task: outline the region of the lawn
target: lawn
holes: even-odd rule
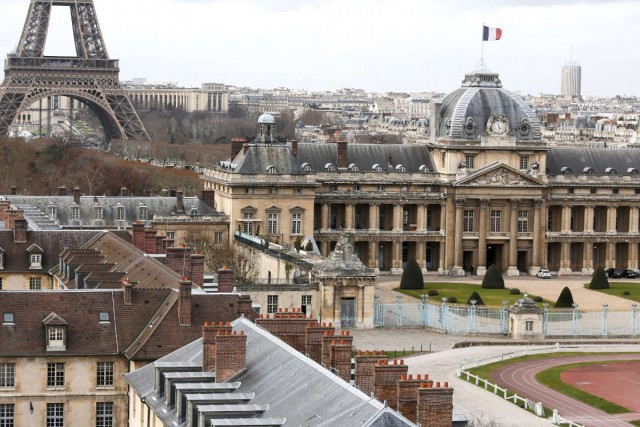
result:
[[[483,289],[480,285],[476,285],[467,283],[435,283],[427,282],[422,290],[402,290],[396,287],[396,291],[419,299],[422,294],[426,294],[430,290],[438,290],[438,296],[430,296],[429,300],[441,302],[443,297],[455,297],[459,304],[466,304],[467,300],[474,291],[479,294],[486,306],[498,307],[503,305],[503,301],[508,301],[509,306],[513,304],[518,300],[522,298],[526,290],[521,288],[521,295],[514,295],[510,294],[510,289]],[[534,295],[529,295],[532,299]]]
[[[640,302],[640,281],[636,282],[610,282],[610,289],[593,289],[593,291],[601,292],[609,295],[616,296],[627,299],[637,302]],[[629,292],[629,295],[624,295],[625,290]],[[585,284],[585,288],[588,288],[588,284]]]

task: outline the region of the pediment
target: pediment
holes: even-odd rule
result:
[[[460,177],[453,185],[457,187],[463,186],[466,187],[544,187],[544,183],[538,179],[538,169],[530,169],[527,171],[520,171],[501,163],[495,163],[475,171],[463,177]]]

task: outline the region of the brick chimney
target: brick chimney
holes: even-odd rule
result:
[[[274,314],[272,319],[269,315],[256,319],[256,324],[268,331],[298,351],[304,353],[306,349],[306,329],[310,320],[300,309],[295,309],[291,312],[286,309]]]
[[[374,366],[380,361],[386,360],[384,351],[378,352],[375,351],[371,352],[367,351],[363,352],[359,351],[355,357],[355,369],[356,373],[355,386],[368,396],[370,396],[375,393],[374,370]]]
[[[337,168],[348,168],[348,156],[347,141],[343,139],[339,139],[341,140],[336,141],[337,151]]]
[[[332,342],[335,338],[335,332],[330,330],[331,331],[326,331],[322,338],[322,345],[321,352],[322,354],[321,363],[324,367],[328,369],[331,365],[331,361],[332,355],[331,356],[332,345],[331,347]],[[331,323],[328,324],[331,326]]]
[[[322,364],[322,338],[326,332],[331,331],[329,332],[335,333],[335,328],[331,327],[328,327],[326,323],[320,324],[316,322],[308,324],[306,331],[306,355],[317,363]]]
[[[202,190],[201,191],[201,201],[212,209],[215,209],[215,190],[208,190],[204,189]]]
[[[184,247],[168,247],[167,249],[166,258],[167,266],[182,276],[188,277],[190,275],[191,267],[190,263],[191,259],[189,255],[190,248]]]
[[[176,193],[176,212],[178,213],[182,213],[184,212],[183,191],[179,190]]]
[[[145,224],[141,221],[136,221],[132,226],[132,242],[134,246],[143,251],[145,250]]]
[[[4,218],[5,224],[5,229],[9,230],[13,230],[15,227],[15,221],[20,218],[24,218],[23,211],[18,209],[6,209],[4,212],[5,220]]]
[[[242,330],[238,335],[235,330],[231,333],[225,331],[223,336],[221,331],[216,337],[215,355],[216,363],[216,383],[222,383],[227,381],[246,368],[247,337]]]
[[[124,298],[124,306],[128,306],[132,305],[132,295],[133,285],[130,281],[129,278],[125,278],[123,282]]]
[[[183,277],[179,284],[179,293],[178,308],[179,326],[191,326],[192,298],[192,282]]]
[[[123,186],[120,190],[120,196],[123,197],[129,197],[129,189],[128,191],[127,187]]]
[[[391,365],[388,360],[377,362],[374,368],[374,379],[375,395],[378,400],[382,401],[386,401],[391,408],[397,409],[397,384],[401,379],[403,375],[406,376],[408,371],[408,366],[404,364],[403,359],[399,362],[395,359]]]
[[[417,418],[417,423],[423,427],[450,427],[452,422],[452,416],[453,406],[452,401],[453,393],[453,389],[449,387],[447,382],[444,383],[444,387],[440,387],[440,383],[436,381],[435,385],[431,382],[425,384],[418,389]]]
[[[295,157],[297,157],[298,151],[298,140],[294,140],[290,141],[290,148],[291,154]]]
[[[234,285],[233,278],[233,271],[228,268],[226,266],[218,271],[218,293],[229,293],[233,292]]]
[[[28,221],[23,218],[16,218],[14,222],[14,243],[26,243],[27,239]]]
[[[76,186],[73,191],[74,203],[75,203],[79,205],[80,203],[80,195],[81,197],[80,188],[77,186]]]
[[[67,196],[67,190],[65,186],[63,185],[57,188],[57,195],[60,196]]]
[[[0,201],[0,221],[5,221],[5,210],[9,210],[11,207],[11,203],[8,201]],[[9,229],[8,228],[5,223],[5,228]]]
[[[248,319],[255,323],[256,319],[256,313],[253,309],[251,296],[246,295],[241,295],[238,300],[238,304],[237,315],[239,317],[243,316]]]
[[[232,162],[242,150],[243,146],[247,141],[245,138],[239,137],[234,137],[231,141],[231,160]]]
[[[417,421],[417,412],[418,390],[420,387],[432,382],[428,380],[428,375],[425,374],[423,379],[422,375],[418,374],[416,378],[414,379],[413,375],[403,376],[397,384],[398,388],[397,394],[398,398],[397,405],[397,409],[401,414],[414,423]]]
[[[350,381],[351,373],[351,357],[353,349],[352,340],[344,340],[347,337],[341,336],[339,340],[332,340],[331,359],[331,367],[337,375],[339,377],[348,382]]]
[[[144,232],[144,252],[148,254],[156,254],[156,237],[157,231],[151,228],[147,228]]]
[[[204,255],[200,254],[191,254],[190,258],[191,268],[191,272],[190,279],[193,283],[201,288],[203,287],[204,277]]]
[[[156,235],[155,238],[155,254],[164,254],[166,253],[165,248],[165,236],[161,235]]]
[[[207,321],[202,329],[203,333],[203,372],[210,372],[216,370],[216,336],[220,331],[225,332],[223,331],[231,332],[232,329],[229,322],[218,322],[220,323],[212,322],[210,325]]]

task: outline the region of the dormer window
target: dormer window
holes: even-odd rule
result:
[[[306,173],[312,173],[313,171],[313,167],[308,163],[303,163],[301,166],[303,172]]]
[[[4,269],[4,251],[1,247],[0,250],[0,270]]]
[[[266,172],[268,174],[278,174],[278,170],[276,166],[272,165],[271,165],[267,167]]]
[[[428,173],[430,172],[428,167],[426,165],[422,165],[419,167],[419,171],[423,173]]]
[[[67,322],[55,313],[51,312],[43,321],[46,329],[46,347],[47,351],[66,351],[66,342]]]
[[[635,168],[628,168],[627,171],[628,174],[632,176],[635,176],[639,174],[640,172]]]
[[[93,209],[93,214],[94,220],[103,220],[104,215],[103,212],[103,207],[101,206],[94,206]]]
[[[31,254],[30,257],[30,269],[41,269],[42,267],[42,255],[40,254]]]
[[[49,205],[47,209],[48,215],[50,220],[55,221],[57,218],[57,207],[54,205]]]
[[[328,172],[336,172],[338,171],[337,166],[331,163],[327,163],[325,166],[325,170]]]
[[[125,210],[124,206],[117,206],[116,209],[116,220],[119,221],[125,221]]]
[[[145,206],[141,206],[138,208],[139,214],[139,220],[143,221],[147,221],[148,217],[148,208]]]
[[[403,165],[402,164],[398,164],[395,168],[396,172],[401,173],[405,173],[407,172],[407,168]]]
[[[618,174],[617,170],[611,167],[607,167],[605,170],[605,173],[608,175],[616,175]]]
[[[383,171],[383,167],[379,164],[375,164],[372,166],[372,170],[377,173],[382,173]]]
[[[354,163],[353,163],[349,165],[349,168],[351,172],[360,172],[360,169],[358,165]]]
[[[80,206],[74,205],[76,206],[71,206],[70,211],[71,209],[71,220],[80,220]]]
[[[595,173],[594,169],[591,167],[586,167],[583,169],[583,173],[586,175],[594,175]]]
[[[561,173],[565,175],[572,175],[572,171],[571,168],[567,167],[562,167],[561,169]]]
[[[192,208],[191,210],[190,208],[189,215],[193,216],[198,215],[198,209],[196,208]]]

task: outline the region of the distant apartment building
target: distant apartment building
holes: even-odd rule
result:
[[[581,96],[581,66],[572,61],[564,65],[561,72],[561,95],[567,97],[577,97]]]
[[[199,88],[180,88],[172,84],[140,84],[143,82],[136,80],[122,83],[131,101],[138,111],[155,110],[163,111],[175,108],[180,108],[187,112],[199,111],[217,113],[227,113],[229,104],[229,92],[224,84],[214,83],[205,83]]]

